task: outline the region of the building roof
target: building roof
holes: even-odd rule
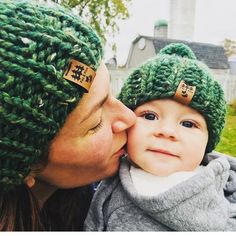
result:
[[[157,54],[162,48],[171,43],[177,43],[177,42],[186,44],[187,45],[192,49],[197,59],[205,63],[209,68],[214,69],[229,69],[229,65],[228,60],[225,54],[225,50],[224,50],[223,46],[220,46],[207,43],[191,42],[189,41],[179,40],[164,38],[145,36],[139,35],[133,42],[133,44],[137,42],[141,37],[145,38],[145,39],[153,41],[156,53]]]

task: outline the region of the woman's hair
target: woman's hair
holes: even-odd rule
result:
[[[92,198],[94,191],[91,186],[86,186],[70,189],[58,190],[47,200],[42,209],[41,210],[38,201],[29,187],[24,183],[7,191],[0,187],[0,231],[55,231],[59,230],[64,231],[70,231],[75,230],[79,231],[83,230],[83,224]],[[46,166],[48,162],[49,149],[39,158],[39,162],[34,165],[32,169],[34,174],[41,172]]]
[[[44,221],[44,226],[46,230],[50,230],[54,231],[58,230],[63,231],[65,230],[70,231],[83,231],[83,224],[89,208],[92,198],[94,191],[91,186],[84,186],[78,188],[63,190],[57,190],[48,200],[44,206],[43,213],[44,214],[42,217]]]
[[[36,200],[30,190],[27,186],[23,184],[23,185],[17,187],[13,190],[6,192],[0,189],[0,213],[1,211],[0,220],[0,231],[13,231],[42,230],[43,226],[39,217],[40,213],[39,207]]]
[[[13,0],[0,0],[0,23],[1,27],[0,38],[0,163],[0,230],[16,231],[39,230],[81,230],[84,219],[93,193],[90,187],[86,186],[68,190],[57,190],[41,209],[31,190],[24,184],[24,180],[34,166],[39,163],[47,164],[48,155],[43,155],[50,147],[50,143],[63,125],[70,112],[76,107],[84,92],[88,90],[95,75],[94,73],[100,64],[103,54],[103,49],[101,41],[94,30],[77,16],[59,6],[51,7],[34,3],[26,0],[17,1]]]
[[[83,230],[83,225],[93,194],[93,190],[90,186],[86,186],[72,189],[62,190],[57,190],[47,201],[42,209],[40,209],[38,203],[30,189],[24,184],[23,184],[8,192],[3,192],[0,188],[0,231],[46,231],[67,230],[65,231],[76,230],[78,231]]]

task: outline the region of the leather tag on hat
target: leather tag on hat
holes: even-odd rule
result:
[[[174,100],[175,100],[183,104],[188,105],[191,101],[194,95],[196,90],[196,86],[191,86],[186,84],[184,80],[181,80],[179,84],[175,94],[174,96]]]
[[[93,69],[86,65],[76,60],[71,60],[69,65],[68,68],[64,74],[64,79],[66,79],[75,83],[84,88],[86,92],[88,92],[95,76],[96,74],[96,73]]]

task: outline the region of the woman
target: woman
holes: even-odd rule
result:
[[[120,102],[113,97],[109,88],[109,75],[105,65],[102,61],[103,51],[101,43],[95,32],[78,17],[58,7],[53,8],[37,5],[22,1],[0,0],[0,157],[0,230],[81,230],[92,195],[92,190],[89,184],[112,175],[117,171],[119,164],[119,158],[124,152],[123,146],[127,143],[125,130],[135,123],[135,115]]]

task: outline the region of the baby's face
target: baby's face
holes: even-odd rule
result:
[[[201,162],[203,158],[208,140],[208,133],[206,121],[202,115],[195,110],[188,106],[186,106],[171,99],[159,99],[143,104],[135,109],[135,113],[137,117],[137,123],[128,130],[128,135],[127,150],[131,160],[141,168],[155,175],[162,176],[167,176],[175,172],[182,171],[190,171],[195,169]]]

